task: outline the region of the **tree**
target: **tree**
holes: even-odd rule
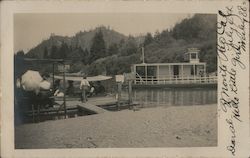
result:
[[[26,68],[24,63],[24,59],[25,55],[23,50],[21,50],[17,52],[14,56],[14,72],[15,82],[17,77],[21,77],[21,76],[25,71]]]
[[[93,62],[89,68],[88,74],[93,75],[99,75],[106,71],[106,67],[104,62],[102,61],[95,61],[94,64]]]
[[[149,44],[153,41],[153,37],[152,37],[151,33],[147,33],[146,37],[145,35],[144,46],[145,46]]]
[[[67,43],[63,42],[59,50],[58,57],[63,59],[67,57],[67,55],[69,52],[70,51],[68,46]]]
[[[118,46],[115,42],[114,44],[111,44],[108,49],[108,53],[107,51],[108,55],[118,54],[119,50]]]
[[[120,46],[118,47],[122,47],[124,45],[125,41],[126,40],[122,39],[120,40],[118,45]]]
[[[25,51],[21,50],[17,52],[15,56],[15,57],[20,58],[18,57],[23,58],[25,56],[24,52]]]
[[[44,49],[44,53],[43,58],[49,58],[48,50],[46,46]]]
[[[154,36],[155,41],[156,40],[160,40],[160,35],[161,35],[159,31],[160,30],[156,30]]]
[[[54,59],[59,58],[57,54],[58,54],[58,49],[54,44],[51,48],[51,52],[50,55],[51,53],[51,58]]]
[[[131,36],[130,36],[126,42],[121,50],[121,55],[123,56],[127,56],[133,54],[135,54],[136,53],[138,48],[137,49],[137,44],[135,38]]]
[[[88,62],[89,58],[89,53],[88,49],[82,50],[82,47],[81,49],[82,63],[85,65],[89,64],[89,60]]]
[[[103,38],[103,35],[101,30],[99,30],[95,35],[92,41],[92,44],[90,50],[90,60],[89,58],[90,63],[91,63],[97,59],[101,58],[106,56],[106,49],[105,42]]]

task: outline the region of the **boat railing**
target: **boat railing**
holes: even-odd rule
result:
[[[140,83],[144,83],[144,81],[142,77],[137,73],[136,74],[136,80],[139,78]]]
[[[185,76],[176,75],[172,76],[139,76],[141,77],[136,76],[135,83],[136,84],[168,84],[173,83],[180,84],[197,83],[213,83],[217,83],[217,76]]]

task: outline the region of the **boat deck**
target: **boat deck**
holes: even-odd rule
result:
[[[134,79],[133,87],[136,88],[146,87],[155,88],[199,88],[203,88],[207,87],[216,88],[217,86],[217,76],[179,76],[177,75],[173,76],[167,77],[143,76],[138,76],[138,74],[135,80]]]
[[[176,83],[167,83],[165,84],[134,84],[131,86],[135,89],[142,88],[161,88],[159,89],[164,88],[164,89],[167,88],[217,88],[217,83],[184,83],[180,84]]]

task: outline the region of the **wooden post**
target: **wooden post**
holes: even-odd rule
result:
[[[54,86],[55,81],[54,76],[55,73],[54,68],[55,63],[53,61],[53,68],[52,72],[53,70],[52,78],[52,82],[53,94],[55,90],[55,84]]]
[[[147,72],[147,65],[145,65],[145,72],[146,84],[146,86],[148,81]]]
[[[34,110],[34,104],[32,104],[32,120],[34,124],[35,120],[35,110],[34,112],[35,108]]]
[[[206,78],[207,79],[206,66],[206,64],[204,64],[204,69],[203,76],[205,77],[204,80],[205,84],[207,82]]]
[[[196,83],[196,82],[195,73],[196,75],[195,70],[195,65],[193,65],[193,71],[194,83]]]
[[[134,99],[137,100],[136,95],[137,97],[136,91],[134,91]]]
[[[169,76],[170,84],[172,82],[171,69],[171,65],[168,65],[169,69]]]
[[[117,110],[120,110],[121,98],[122,84],[122,82],[118,82],[118,97],[117,106]]]
[[[159,85],[159,65],[157,65],[157,82]]]
[[[66,104],[66,85],[65,72],[65,65],[63,62],[63,90],[64,94],[63,97],[64,111],[64,117],[66,120],[67,115]]]
[[[132,80],[129,80],[128,83],[128,89],[129,103],[129,107],[132,103]]]
[[[134,65],[134,69],[135,77],[134,83],[137,84],[137,76],[136,78],[137,73],[136,69],[136,65]]]
[[[183,63],[181,69],[182,67],[182,84],[183,82],[183,70],[184,72]]]
[[[157,105],[159,105],[160,101],[159,103],[160,100],[159,91],[155,92],[157,93]]]
[[[145,63],[145,60],[144,57],[145,59],[144,54],[144,47],[142,47],[142,63]]]
[[[38,104],[37,107],[37,121],[40,122],[40,104]]]

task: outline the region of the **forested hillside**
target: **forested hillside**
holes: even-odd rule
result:
[[[211,72],[216,71],[216,62],[217,64],[216,55],[216,15],[202,15],[198,14],[200,15],[196,15],[190,19],[185,19],[180,23],[175,25],[173,29],[169,30],[165,30],[155,35],[153,39],[149,33],[146,37],[145,42],[145,48],[146,62],[180,62],[184,61],[184,54],[188,48],[192,47],[196,47],[200,49],[200,57],[201,61],[208,62],[208,71]]]
[[[72,37],[65,37],[53,35],[48,39],[38,45],[25,54],[21,51],[15,54],[31,58],[50,58],[54,59],[58,58],[69,59],[71,67],[71,72],[77,72],[81,71],[90,75],[97,75],[105,72],[108,75],[120,74],[126,72],[130,72],[130,65],[136,63],[141,63],[141,47],[144,46],[145,50],[145,59],[147,63],[160,62],[184,62],[184,54],[187,50],[187,48],[196,47],[201,50],[200,55],[201,61],[207,62],[207,68],[208,72],[215,72],[217,67],[216,52],[216,15],[207,15],[197,14],[189,19],[185,19],[176,25],[171,29],[167,29],[160,32],[155,32],[155,34],[148,33],[144,36],[136,37],[123,35],[113,30],[111,30],[105,27],[99,27],[93,30],[78,33]],[[51,66],[40,66],[32,64],[32,67],[44,71],[51,70]]]

